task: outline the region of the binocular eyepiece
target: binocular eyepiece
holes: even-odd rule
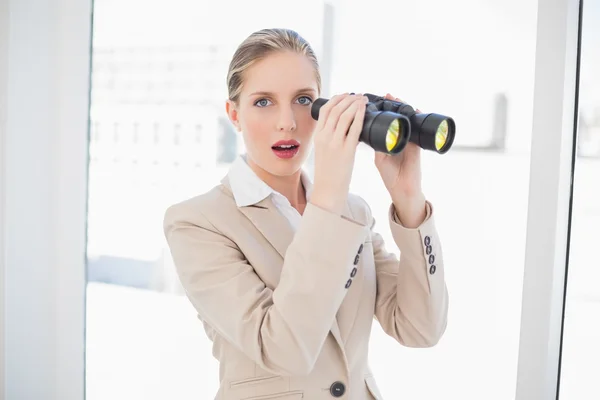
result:
[[[363,125],[359,140],[371,147],[376,151],[392,154],[398,154],[404,149],[408,142],[414,143],[423,149],[434,151],[440,154],[444,154],[449,150],[453,143],[456,129],[454,120],[449,117],[435,113],[419,114],[410,105],[371,94],[365,94],[369,100],[367,104]],[[313,103],[311,110],[312,119],[318,120],[320,108],[330,99],[318,98]]]

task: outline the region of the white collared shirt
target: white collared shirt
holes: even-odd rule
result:
[[[262,179],[260,179],[247,163],[246,154],[237,157],[230,169],[228,174],[230,186],[235,200],[238,207],[253,205],[261,201],[270,196],[274,204],[278,210],[290,223],[294,231],[296,231],[302,218],[300,214],[290,203],[287,198],[267,185]],[[301,178],[302,182],[306,191],[307,202],[309,200],[312,189],[312,183],[306,172],[302,169]]]

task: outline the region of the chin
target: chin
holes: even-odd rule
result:
[[[287,159],[283,159],[273,155],[270,159],[268,163],[269,168],[267,169],[271,174],[279,176],[288,176],[292,175],[301,169],[307,157],[303,154],[298,154],[291,158]]]
[[[282,162],[280,161],[275,164],[277,165],[272,165],[269,172],[273,175],[280,176],[288,176],[292,175],[302,168],[303,163],[296,160],[286,160]]]

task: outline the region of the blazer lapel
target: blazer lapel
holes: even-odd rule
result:
[[[292,240],[294,235],[294,231],[289,223],[281,213],[277,209],[269,197],[254,205],[241,207],[238,208],[253,224],[261,233],[268,242],[275,248],[283,259],[288,247]]]
[[[245,215],[260,232],[263,236],[277,251],[284,258],[287,249],[293,238],[294,232],[288,221],[277,209],[270,196],[268,197],[255,204],[246,206],[238,207],[238,210]],[[233,197],[227,175],[221,181]]]

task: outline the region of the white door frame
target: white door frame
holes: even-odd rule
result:
[[[89,88],[92,14],[92,0],[6,0],[1,2],[0,49],[0,105],[4,105],[1,126],[0,180],[2,241],[0,245],[4,311],[2,323],[3,350],[0,367],[4,380],[0,397],[7,400],[41,399],[56,400],[82,400],[85,395],[85,318],[87,187]]]

